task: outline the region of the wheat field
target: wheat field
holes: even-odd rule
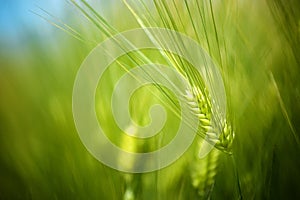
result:
[[[0,199],[121,199],[126,200],[221,199],[300,199],[300,26],[300,3],[296,0],[240,0],[236,1],[204,0],[112,0],[89,0],[45,1],[18,0],[9,2],[2,2],[0,28],[0,130]],[[151,27],[162,28],[185,34],[200,46],[220,73],[224,87],[224,94],[214,87],[216,80],[209,76],[210,86],[188,60],[158,47],[166,42],[150,32],[145,33],[158,49],[139,49],[126,53],[110,64],[99,81],[95,91],[95,108],[98,121],[113,144],[128,152],[142,153],[154,151],[168,145],[176,135],[183,117],[180,100],[185,102],[190,110],[189,117],[197,120],[197,126],[190,127],[195,131],[195,138],[187,150],[177,159],[169,165],[152,171],[141,173],[128,173],[110,167],[96,159],[84,145],[74,118],[74,83],[82,64],[93,49],[100,43],[124,31]],[[153,120],[148,112],[153,104],[164,105],[167,118],[162,129],[155,135],[146,139],[128,136],[126,130],[139,134],[131,125],[124,131],[119,127],[112,111],[112,96],[118,80],[135,67],[150,63],[169,65],[188,85],[189,89],[179,98],[169,89],[154,81],[165,74],[159,71],[148,77],[155,82],[144,86],[132,94],[128,107],[131,119],[141,126],[145,126]],[[196,50],[182,47],[180,39],[171,36],[169,43],[185,54],[193,54]],[[114,158],[129,171],[135,167],[137,160],[120,157]],[[199,151],[204,143],[213,147],[208,153],[199,158]],[[116,95],[123,104],[126,91],[119,91]],[[128,87],[142,77],[132,75],[132,82],[122,86]],[[144,41],[141,34],[131,36],[138,41]],[[173,76],[172,84],[181,85]],[[115,43],[123,48],[121,40]],[[116,111],[121,119],[124,113]],[[226,106],[226,114],[221,110]],[[193,121],[188,118],[187,125]]]

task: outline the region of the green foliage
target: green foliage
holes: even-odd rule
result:
[[[24,34],[31,38],[26,44],[26,52],[1,53],[0,85],[0,199],[176,199],[280,199],[299,199],[300,138],[300,59],[299,55],[300,33],[300,4],[296,1],[271,0],[263,1],[188,1],[170,0],[137,1],[129,0],[116,3],[109,7],[105,18],[99,13],[98,8],[83,0],[72,1],[67,6],[75,9],[65,15],[67,23],[61,22],[55,18],[49,21],[65,31],[64,33],[53,26],[54,38],[49,44],[48,39],[25,30]],[[158,103],[165,105],[169,117],[164,128],[154,137],[146,141],[125,136],[113,120],[110,107],[110,98],[114,85],[121,76],[136,65],[152,62],[171,63],[190,83],[192,89],[185,99],[190,102],[193,113],[198,116],[201,123],[196,141],[182,157],[170,166],[155,172],[142,174],[126,174],[107,167],[92,157],[82,144],[76,132],[72,114],[72,95],[73,83],[80,64],[94,46],[108,37],[120,31],[141,26],[145,27],[152,26],[169,28],[183,33],[195,39],[209,54],[220,68],[225,84],[228,108],[226,119],[219,120],[222,130],[218,138],[215,130],[209,131],[212,140],[218,141],[215,149],[203,159],[198,159],[199,145],[203,144],[206,131],[210,130],[211,108],[209,93],[201,79],[184,59],[169,53],[150,50],[134,52],[121,58],[107,70],[97,89],[95,109],[104,128],[112,132],[107,136],[117,145],[129,151],[140,152],[152,151],[165,145],[174,137],[173,133],[177,130],[179,122],[177,115],[179,104],[170,90],[153,86],[147,86],[134,94],[130,109],[134,120],[140,124],[147,124],[149,120],[147,109],[152,105]],[[41,11],[37,13],[47,19],[56,15]],[[82,25],[77,22],[86,19]],[[129,167],[135,161],[128,161]]]

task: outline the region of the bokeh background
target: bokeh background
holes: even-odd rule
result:
[[[195,188],[193,173],[195,163],[207,163],[193,157],[193,147],[184,157],[168,167],[156,172],[144,174],[125,174],[109,168],[95,160],[83,146],[77,134],[72,115],[72,89],[78,68],[91,49],[106,37],[69,2],[58,0],[45,1],[21,0],[1,0],[0,13],[0,199],[129,199],[133,196],[137,199],[199,199],[199,188]],[[226,67],[223,71],[236,136],[233,146],[235,167],[229,155],[222,154],[218,160],[218,167],[212,164],[213,172],[208,166],[205,170],[200,167],[204,172],[198,179],[202,181],[214,179],[213,189],[211,193],[211,199],[238,199],[242,195],[246,199],[300,199],[300,148],[299,144],[300,126],[300,4],[296,0],[287,2],[278,0],[258,1],[244,0],[225,3],[217,1],[213,4],[220,37],[228,45],[225,53]],[[106,18],[108,22],[121,31],[137,27],[136,21],[122,2],[117,0],[111,1],[89,1],[97,11]],[[80,41],[56,26],[62,22],[80,32],[85,41]],[[113,90],[111,85],[122,72],[111,70],[108,74],[108,91]],[[106,127],[114,127],[113,122],[108,121]],[[121,145],[123,140],[114,139]],[[148,95],[141,92],[140,97]]]

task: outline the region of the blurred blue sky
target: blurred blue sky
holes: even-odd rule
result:
[[[74,9],[67,1],[69,0],[0,0],[0,48],[1,52],[6,51],[11,48],[15,50],[25,46],[28,40],[41,39],[45,42],[45,37],[49,41],[54,38],[52,32],[58,29],[51,25],[44,20],[40,17],[33,13],[32,11],[42,15],[51,20],[49,16],[39,9],[39,7],[45,10],[50,13],[54,16],[63,20],[64,21],[64,16],[69,15],[70,9]],[[114,0],[91,0],[90,3],[100,9],[99,11],[103,12],[108,5],[112,5],[117,2]]]
[[[48,10],[57,14],[61,11],[62,6],[65,0],[6,0],[0,0],[1,4],[0,9],[0,23],[1,33],[2,39],[9,37],[9,38],[16,37],[22,33],[22,28],[26,27],[30,29],[31,28],[33,29],[44,23],[40,18],[33,14],[30,10],[34,11],[37,10],[37,6],[44,8]]]
[[[50,31],[54,29],[52,26],[30,11],[37,11],[38,13],[42,13],[38,7],[41,7],[59,17],[63,10],[63,6],[66,4],[64,0],[0,0],[0,54],[5,57],[9,56],[13,56],[23,52],[25,50],[27,50],[29,43],[35,40],[39,40],[43,34],[47,37],[47,35],[51,34]]]

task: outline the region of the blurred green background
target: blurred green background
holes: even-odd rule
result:
[[[204,170],[200,181],[212,188],[210,199],[238,199],[242,195],[244,199],[300,199],[300,148],[299,143],[300,125],[300,3],[295,0],[287,2],[277,0],[259,1],[244,0],[242,1],[214,2],[214,13],[221,43],[222,55],[224,59],[220,61],[214,50],[210,53],[220,65],[226,66],[222,69],[236,136],[233,146],[236,168],[230,156],[222,153],[218,156],[218,162],[203,160],[193,157],[196,144],[180,159],[168,167],[156,172],[132,175],[119,172],[104,165],[91,156],[82,144],[76,132],[72,114],[72,90],[77,70],[89,51],[105,38],[74,6],[65,1],[41,1],[19,0],[9,1],[1,0],[0,13],[0,133],[0,199],[130,199],[129,189],[136,199],[192,199],[207,198],[199,196],[199,188],[193,186],[193,170]],[[121,1],[89,1],[99,13],[120,31],[138,27],[136,21]],[[51,21],[62,21],[79,31],[86,40],[80,41],[33,13],[41,14]],[[108,72],[107,85],[103,90],[111,91],[113,82],[122,72],[112,70]],[[208,163],[206,169],[196,167],[201,163]],[[113,123],[109,119],[105,127],[113,127]],[[115,142],[122,145],[122,138]],[[38,7],[40,7],[53,15],[49,15]],[[214,184],[208,184],[212,178]],[[240,193],[237,189],[240,181]],[[206,24],[211,25],[209,19]],[[141,96],[148,96],[141,92]]]

